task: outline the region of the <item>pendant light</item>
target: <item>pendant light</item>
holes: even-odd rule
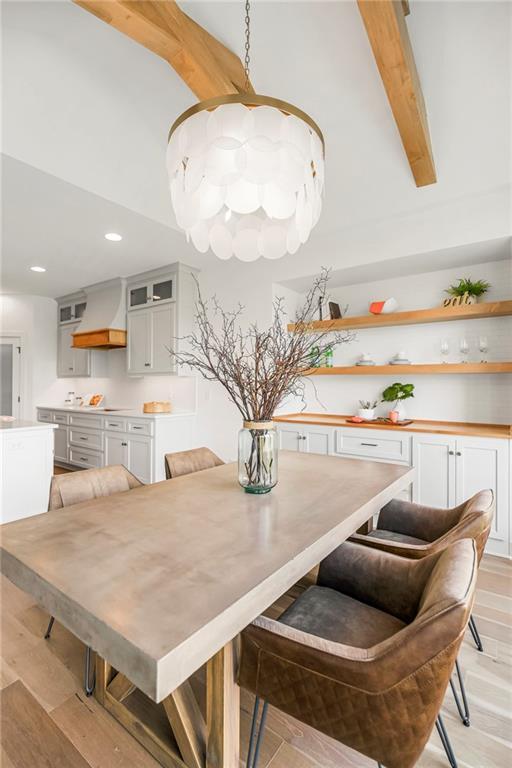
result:
[[[319,127],[306,113],[284,101],[248,92],[250,51],[250,3],[246,2],[245,60],[246,92],[212,98],[194,105],[177,118],[170,130],[167,157],[172,205],[179,225],[198,251],[205,253],[210,247],[217,258],[228,259],[233,255],[243,261],[252,261],[261,256],[272,260],[294,252],[305,242],[320,216],[324,182],[324,140]]]

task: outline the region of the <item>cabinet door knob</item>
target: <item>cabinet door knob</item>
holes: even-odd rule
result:
[[[128,444],[126,442],[122,442],[121,445],[121,446],[126,447]]]
[[[457,456],[461,456],[462,455],[460,451],[457,451],[456,454]]]
[[[147,361],[144,365],[146,366],[144,367],[149,367],[150,365],[149,361],[148,363]]]
[[[448,453],[450,455],[454,455],[454,451],[453,450],[449,450]]]

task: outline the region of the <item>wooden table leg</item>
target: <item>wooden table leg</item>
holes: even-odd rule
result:
[[[240,691],[236,682],[237,650],[237,639],[224,646],[208,663],[207,668],[207,747],[206,768],[238,768],[239,762],[240,720]]]

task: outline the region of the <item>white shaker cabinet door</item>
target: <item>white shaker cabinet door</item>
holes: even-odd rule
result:
[[[168,303],[159,306],[155,306],[150,310],[151,314],[151,339],[152,361],[151,373],[173,373],[175,369],[175,363],[168,350],[176,346],[176,330],[175,325],[176,303]]]
[[[85,377],[90,375],[91,357],[91,351],[87,349],[81,349],[77,348],[72,350],[73,352],[73,360],[74,376],[81,376]]]
[[[68,462],[69,458],[68,449],[68,427],[60,425],[54,431],[54,457],[55,461],[59,461]]]
[[[331,444],[332,438],[332,432],[328,429],[319,427],[309,426],[304,428],[303,433],[303,445],[301,449],[309,453],[328,455],[332,453],[332,448]]]
[[[128,446],[128,468],[142,483],[150,483],[152,479],[151,475],[152,461],[152,442],[151,438],[135,438],[131,436],[127,438]]]
[[[454,506],[456,502],[455,459],[456,442],[455,437],[431,434],[425,435],[414,434],[413,439],[413,465],[416,469],[416,476],[413,486],[413,501],[423,505],[445,508]]]
[[[58,327],[58,344],[57,373],[58,377],[65,377],[74,376],[74,351],[71,346],[73,338],[71,334],[76,329],[76,325],[63,325]]]
[[[456,503],[460,504],[478,492],[485,489],[491,489],[495,496],[496,511],[486,551],[497,554],[508,554],[509,544],[509,518],[510,514],[509,497],[510,469],[510,444],[509,440],[473,437],[461,437],[456,440],[456,464],[457,468],[456,485]]]
[[[302,430],[290,427],[279,427],[278,431],[279,439],[279,450],[302,451],[304,450],[302,443],[303,443],[302,436],[303,438]]]
[[[151,344],[151,310],[145,309],[140,309],[127,314],[127,339],[128,353],[127,357],[128,373],[135,374],[143,374],[151,372],[152,363]]]
[[[122,436],[112,435],[107,433],[105,436],[105,466],[120,465],[128,466],[128,441],[126,436]]]

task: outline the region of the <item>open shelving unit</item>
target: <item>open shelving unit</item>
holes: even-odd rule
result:
[[[378,315],[349,316],[334,320],[329,319],[320,321],[314,321],[308,325],[308,330],[314,331],[325,330],[349,330],[406,325],[423,324],[459,320],[478,319],[507,316],[512,315],[512,300],[508,300],[451,307],[437,307],[428,309],[414,310]],[[287,325],[288,331],[293,332],[297,326],[293,323]]]
[[[481,374],[512,373],[512,362],[487,362],[469,363],[444,363],[364,366],[342,366],[313,368],[307,371],[305,375],[311,376],[324,375],[390,375],[407,374],[411,375],[426,374]]]

